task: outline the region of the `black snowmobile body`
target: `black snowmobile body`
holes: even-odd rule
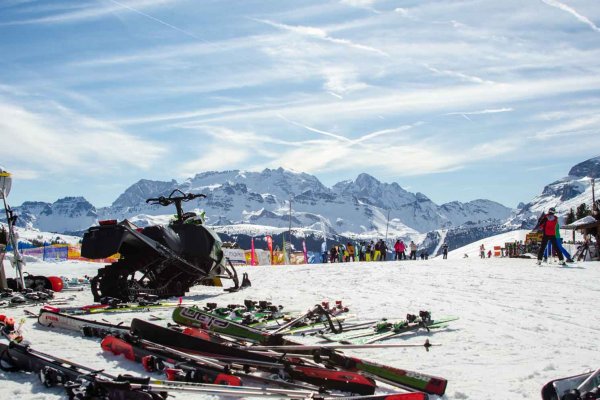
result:
[[[150,203],[164,205],[176,204],[177,210],[177,219],[167,226],[158,225],[138,228],[126,220],[118,223],[114,220],[101,222],[99,226],[90,227],[84,235],[81,253],[83,257],[94,259],[106,258],[117,253],[121,256],[118,261],[98,270],[98,274],[91,282],[95,301],[99,301],[103,297],[111,297],[130,301],[142,296],[152,295],[162,298],[184,295],[191,286],[199,284],[220,285],[220,278],[232,279],[235,286],[228,291],[238,290],[239,286],[236,270],[224,257],[219,236],[196,219],[194,213],[182,213],[181,203],[204,195],[184,194],[177,190],[169,196],[146,200]],[[183,196],[173,196],[177,192]],[[243,286],[250,283],[245,281]]]

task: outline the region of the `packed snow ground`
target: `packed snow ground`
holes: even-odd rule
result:
[[[323,300],[342,300],[360,320],[377,317],[402,318],[407,314],[430,309],[433,318],[451,315],[461,317],[444,329],[405,335],[389,343],[423,343],[426,338],[438,346],[427,352],[422,348],[399,349],[374,349],[345,352],[399,367],[444,377],[450,381],[444,399],[539,399],[541,386],[550,379],[600,367],[600,351],[598,345],[600,322],[597,303],[600,292],[600,262],[581,262],[566,269],[553,262],[537,268],[533,260],[500,258],[482,259],[472,256],[463,259],[452,254],[448,260],[437,258],[429,260],[318,265],[246,267],[239,269],[250,274],[252,287],[237,293],[224,293],[219,288],[195,287],[185,300],[204,304],[209,301],[221,304],[239,303],[246,299],[264,299],[284,305],[286,309],[302,311]],[[36,349],[111,372],[145,373],[139,365],[101,351],[98,340],[83,338],[74,333],[40,327],[35,320],[28,318],[23,327],[24,335]],[[47,389],[31,374],[0,372],[0,399],[16,398],[26,400],[65,398],[62,389]],[[94,273],[99,265],[85,262],[31,263],[25,268],[32,274],[61,275],[76,277]],[[93,299],[89,291],[63,294],[58,297],[74,296],[72,304],[89,304]],[[135,317],[148,318],[146,313],[96,316],[112,321],[128,321]],[[24,315],[22,308],[0,310],[19,318]],[[164,317],[163,325],[170,321],[170,311],[156,311],[151,314]],[[178,399],[207,398],[175,394]]]

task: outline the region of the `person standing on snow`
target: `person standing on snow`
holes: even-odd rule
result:
[[[380,250],[381,254],[380,258],[382,261],[386,261],[387,259],[387,252],[388,248],[386,243],[385,243],[382,238],[380,241]]]
[[[328,261],[328,252],[327,245],[326,241],[323,241],[321,248],[322,256],[322,263],[327,263]]]
[[[448,244],[446,243],[445,242],[442,246],[443,259],[447,259],[448,253]]]
[[[333,245],[330,251],[330,262],[333,263],[337,262],[338,255],[337,252],[337,246]]]
[[[355,260],[355,249],[354,245],[350,242],[348,242],[346,247],[348,255],[346,261],[349,262],[354,262]]]
[[[398,239],[394,245],[395,257],[394,259],[396,260],[400,260],[401,258],[401,253],[400,248],[401,248],[400,244],[400,240]]]
[[[416,260],[417,254],[417,245],[413,242],[415,241],[411,241],[409,246],[410,248],[410,254],[409,259],[414,260]]]
[[[401,259],[407,260],[406,259],[406,253],[405,255],[406,248],[406,244],[402,241],[404,240],[400,240],[400,253]]]
[[[558,217],[555,215],[556,211],[554,207],[551,207],[548,211],[548,213],[542,216],[539,221],[539,227],[543,234],[542,242],[537,255],[537,265],[541,265],[542,260],[544,252],[549,241],[555,249],[560,249],[556,236],[556,227],[558,223]],[[565,265],[565,263],[562,252],[558,251],[559,263],[561,265]]]
[[[485,247],[483,243],[482,243],[480,247],[480,258],[485,258]]]

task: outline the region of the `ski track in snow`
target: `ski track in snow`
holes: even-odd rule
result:
[[[439,257],[431,260],[316,265],[242,267],[237,272],[249,272],[253,286],[238,293],[224,293],[218,288],[196,286],[183,301],[196,301],[202,305],[209,301],[221,304],[240,303],[245,299],[268,300],[284,306],[286,310],[304,311],[323,300],[341,300],[350,307],[350,312],[363,320],[384,317],[400,319],[407,314],[430,309],[432,317],[459,316],[447,328],[406,334],[389,342],[423,343],[426,338],[438,346],[427,352],[419,348],[376,349],[345,351],[372,360],[449,379],[447,394],[441,399],[539,399],[541,386],[550,379],[599,368],[600,351],[596,342],[600,332],[600,316],[595,305],[600,291],[600,262],[584,262],[563,269],[552,263],[537,268],[533,259],[486,259],[472,258],[443,260]],[[78,334],[39,327],[34,319],[27,318],[23,329],[25,337],[36,349],[114,373],[146,374],[141,367],[120,357],[102,353],[97,339],[82,338]],[[62,388],[46,389],[33,375],[0,372],[0,398],[39,399],[65,398]],[[81,262],[49,263],[29,263],[25,269],[32,274],[61,275],[72,277],[95,274],[99,264]],[[129,322],[133,317],[148,318],[150,314],[164,317],[163,324],[170,321],[170,310],[147,313],[133,313],[95,316],[106,320]],[[92,302],[91,292],[60,293],[58,297],[74,296],[73,304],[88,304]],[[175,394],[174,399],[204,399],[210,396]],[[22,308],[0,310],[19,319],[23,314]],[[303,338],[308,342],[316,342],[317,338]]]

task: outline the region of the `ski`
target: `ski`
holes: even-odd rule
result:
[[[291,334],[303,329],[311,329],[317,326],[326,326],[335,331],[339,331],[342,322],[338,319],[332,319],[320,305],[297,317],[292,319],[285,324],[280,326],[275,330],[269,331],[230,320],[211,313],[196,307],[178,307],[174,310],[172,318],[177,324],[206,329],[238,338],[242,338],[257,343],[265,343],[265,338],[272,338],[279,337],[284,334]],[[297,324],[305,324],[297,328],[293,327]],[[275,344],[280,339],[275,339],[275,342],[267,344]],[[305,319],[309,320],[308,324]]]
[[[341,350],[354,349],[381,348],[418,348],[422,347],[428,349],[431,347],[440,345],[432,344],[427,340],[422,344],[359,344],[355,345],[351,344],[348,345],[344,344],[338,344],[304,345],[306,344],[298,345],[265,346],[249,346],[248,348],[255,351],[268,350],[273,350],[278,352],[301,351],[329,349]]]
[[[44,308],[51,311],[72,315],[84,315],[106,313],[117,313],[140,312],[174,308],[182,305],[182,302],[174,302],[170,303],[166,302],[159,302],[145,301],[131,302],[109,301],[107,300],[106,302],[80,306],[58,307],[51,304],[44,305]]]
[[[444,395],[447,384],[446,379],[426,374],[388,366],[371,361],[347,356],[330,349],[323,349],[322,353],[328,356],[327,362],[331,365],[362,372],[393,385],[404,388],[408,387],[414,390],[424,391],[431,394]],[[208,314],[196,308],[178,307],[173,311],[173,320],[178,324],[209,329],[230,336],[248,340],[265,345],[298,345],[300,344],[286,339],[280,334],[275,334],[256,329]]]
[[[128,333],[130,329],[129,326],[118,324],[112,324],[104,322],[90,320],[72,315],[67,315],[57,312],[45,309],[41,309],[38,318],[38,323],[43,326],[47,327],[64,329],[81,332],[86,336],[102,337],[112,333],[119,334]]]
[[[401,335],[405,333],[422,329],[426,330],[442,328],[448,326],[448,322],[455,321],[459,317],[448,317],[432,320],[429,313],[421,312],[422,315],[418,317],[409,314],[405,320],[393,322],[380,322],[371,328],[358,333],[347,335],[342,334],[338,335],[321,335],[322,338],[329,341],[336,341],[346,344],[368,344],[392,338]]]

